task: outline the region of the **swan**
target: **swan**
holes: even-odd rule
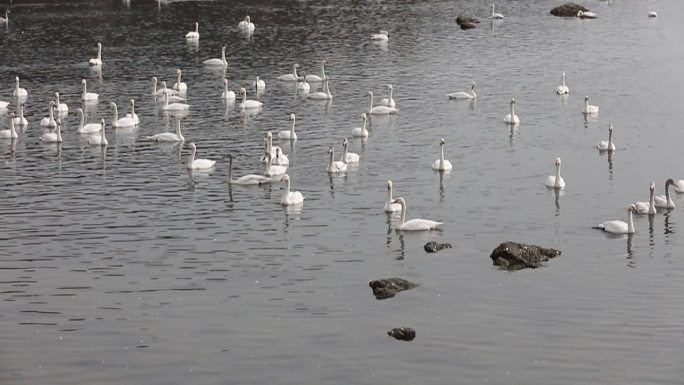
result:
[[[357,163],[360,161],[360,157],[357,153],[349,152],[348,149],[349,144],[348,143],[348,139],[344,137],[343,144],[343,156],[341,157],[341,161],[345,163]]]
[[[281,177],[281,182],[286,182],[286,186],[285,190],[282,195],[280,202],[283,205],[293,205],[302,204],[304,199],[303,195],[298,191],[290,191],[290,187],[291,183],[290,180],[289,175],[286,174]]]
[[[238,27],[241,31],[249,33],[253,33],[255,29],[255,25],[251,22],[250,17],[251,16],[246,16],[243,20],[238,23]]]
[[[177,82],[174,84],[173,89],[180,92],[180,93],[184,93],[187,92],[187,85],[186,83],[181,81],[182,72],[181,69],[177,69],[176,73],[177,77]]]
[[[288,166],[284,165],[272,164],[272,155],[267,152],[264,154],[265,163],[263,166],[263,171],[264,175],[270,177],[278,175],[282,175],[286,173]],[[276,152],[279,153],[279,150]]]
[[[545,184],[546,187],[551,188],[558,189],[562,190],[565,189],[565,182],[560,174],[561,164],[561,158],[556,158],[554,163],[556,171],[555,175],[551,175],[547,177]]]
[[[561,85],[559,85],[556,89],[556,93],[560,95],[567,94],[569,93],[569,89],[566,85],[565,78],[566,77],[565,72],[563,72],[561,78]]]
[[[14,121],[15,127],[26,127],[28,126],[28,122],[26,118],[24,116],[24,102],[19,103],[19,116],[18,116],[13,119]]]
[[[327,172],[330,173],[337,173],[346,172],[347,170],[347,163],[346,163],[342,161],[334,161],[334,153],[333,146],[329,146],[329,161],[327,167]]]
[[[307,81],[308,75],[304,72],[302,71],[303,76],[301,76],[297,83],[296,88],[303,93],[309,93],[310,89],[310,85]]]
[[[60,100],[60,96],[59,92],[55,92],[55,99],[56,97],[55,106],[55,110],[59,113],[68,113],[68,107],[66,103],[61,103]]]
[[[26,98],[28,94],[25,88],[20,87],[19,81],[19,77],[17,75],[15,78],[15,84],[16,82],[15,89],[13,95],[16,98]]]
[[[135,120],[129,117],[118,118],[118,110],[117,106],[115,102],[111,102],[110,104],[113,110],[114,115],[113,117],[112,126],[113,128],[117,128],[132,127],[136,125]]]
[[[675,191],[678,193],[684,193],[684,179],[680,179],[676,181],[675,182]]]
[[[598,142],[597,147],[600,151],[615,151],[616,148],[613,141],[613,127],[612,122],[609,126],[608,131],[609,131],[608,135],[608,139],[607,141],[603,141],[603,140]]]
[[[185,38],[189,40],[195,40],[199,39],[200,36],[198,30],[198,24],[196,21],[194,31],[191,31],[186,34]]]
[[[593,19],[597,18],[597,17],[596,13],[587,11],[586,12],[581,10],[580,10],[577,15],[578,18],[583,19]]]
[[[227,65],[226,56],[225,54],[226,50],[226,46],[223,46],[222,49],[221,58],[214,58],[208,59],[203,61],[203,64],[207,66],[221,66],[226,67]]]
[[[246,89],[243,87],[244,88],[240,88],[239,92],[242,97],[242,101],[239,105],[239,108],[244,109],[248,109],[259,108],[263,106],[263,103],[259,101],[255,100],[251,100],[247,99],[246,93]]]
[[[55,133],[51,132],[43,134],[40,139],[42,141],[48,143],[61,143],[62,141],[61,130],[61,120],[57,120],[57,124],[56,131]]]
[[[167,87],[166,81],[162,81],[162,86],[161,93],[162,97],[166,97],[170,103],[175,103],[182,102],[186,101],[186,98],[182,96],[179,92],[175,90],[169,89]]]
[[[282,130],[278,132],[278,137],[281,139],[286,139],[296,141],[297,139],[297,135],[295,131],[296,116],[293,112],[291,115],[290,113],[290,120],[292,123],[291,129],[287,130]]]
[[[15,116],[13,112],[11,115],[10,113],[10,129],[0,130],[0,139],[14,139],[18,138],[18,135],[15,128],[14,121]]]
[[[324,60],[322,61],[321,62],[321,76],[313,75],[309,75],[308,80],[312,82],[321,82],[328,79],[326,75],[325,74],[325,65],[326,61]]]
[[[289,165],[289,159],[286,155],[282,153],[282,149],[278,146],[272,146],[272,132],[267,132],[265,137],[266,141],[266,150],[271,156],[273,158],[271,163],[275,165]]]
[[[260,79],[259,75],[257,74],[255,79],[252,83],[253,87],[258,91],[262,91],[265,90],[265,83],[263,79]]]
[[[412,219],[407,221],[405,220],[406,214],[406,203],[404,198],[400,197],[394,200],[393,203],[399,203],[401,210],[401,216],[400,223],[395,226],[396,231],[426,231],[435,229],[444,223],[431,220],[425,219]]]
[[[363,126],[361,127],[354,127],[352,130],[352,135],[355,137],[361,137],[365,138],[369,136],[369,133],[366,127],[367,125],[367,114],[362,112],[361,116],[363,120]]]
[[[130,99],[130,105],[129,103],[130,109],[130,113],[128,113],[126,114],[126,118],[129,118],[133,120],[136,126],[137,125],[139,124],[139,120],[138,116],[135,112],[135,103],[134,99]]]
[[[504,16],[503,15],[499,13],[495,13],[495,5],[493,4],[490,5],[491,11],[491,18],[500,20],[504,18]]]
[[[230,153],[226,156],[229,160],[228,182],[231,184],[244,185],[259,185],[271,183],[273,179],[264,175],[252,174],[245,175],[235,180],[234,180],[232,176],[233,162],[234,158],[232,154]]]
[[[82,87],[81,100],[87,102],[95,102],[98,100],[99,96],[97,93],[87,92],[87,83],[86,79],[82,79],[81,84],[82,82]]]
[[[371,40],[378,41],[387,41],[388,39],[388,31],[384,30],[380,30],[378,33],[374,34],[371,35]]]
[[[585,102],[584,107],[582,112],[586,115],[587,114],[598,114],[599,110],[599,106],[597,105],[590,105],[589,102],[589,97],[585,95]]]
[[[329,82],[326,80],[323,85],[323,91],[320,91],[307,94],[308,99],[325,100],[332,100],[333,98],[329,88]]]
[[[658,195],[654,197],[655,208],[663,208],[672,209],[676,207],[670,195],[669,186],[675,184],[674,180],[670,178],[671,179],[667,179],[665,186],[665,195]]]
[[[387,84],[387,86],[386,86],[389,91],[389,96],[390,97],[381,99],[380,104],[386,106],[394,108],[397,106],[393,97],[393,88],[392,84]]]
[[[54,101],[50,101],[49,104],[49,116],[45,117],[41,120],[40,125],[43,127],[50,127],[52,128],[56,127],[56,122],[54,118],[54,111],[55,105]]]
[[[105,135],[105,123],[104,119],[101,119],[101,123],[100,124],[101,128],[99,136],[98,134],[90,136],[88,140],[88,144],[92,145],[103,146],[107,146],[108,142]]]
[[[444,138],[440,138],[440,158],[434,161],[432,165],[432,169],[438,171],[447,171],[447,172],[452,170],[452,166],[449,160],[444,160],[444,145],[446,144],[446,140]]]
[[[4,18],[2,17],[0,17],[0,24],[4,24],[8,25],[9,19],[8,17],[9,11],[8,9],[5,9],[5,14]]]
[[[365,96],[369,97],[369,105],[367,113],[373,115],[384,115],[397,113],[398,109],[392,107],[384,106],[373,106],[373,95],[372,91],[367,91]]]
[[[396,212],[401,211],[401,204],[396,202],[394,202],[392,191],[393,184],[391,180],[387,180],[387,199],[386,203],[384,207],[384,211],[388,213]]]
[[[650,188],[650,197],[649,202],[644,202],[642,201],[634,203],[635,209],[635,214],[645,215],[646,214],[651,215],[655,215],[657,211],[655,205],[655,183],[651,181]]]
[[[100,131],[101,127],[100,123],[95,123],[85,124],[85,114],[82,108],[77,108],[77,112],[80,117],[80,122],[79,127],[77,131],[80,134],[91,134]]]
[[[166,132],[157,134],[150,136],[146,136],[146,138],[157,142],[184,142],[185,140],[181,132],[181,123],[180,119],[177,119],[176,132],[172,133]]]
[[[299,64],[295,63],[293,66],[292,73],[279,76],[278,77],[277,79],[283,81],[289,81],[293,82],[295,81],[299,81],[300,77],[297,74],[297,70],[300,66]]]
[[[170,104],[169,103],[169,96],[165,94],[164,99],[164,103],[161,107],[162,110],[169,111],[179,112],[180,111],[187,111],[190,107],[188,104],[175,102]]]
[[[504,122],[508,124],[516,125],[520,123],[520,121],[514,110],[514,106],[516,102],[514,98],[512,98],[510,104],[510,113],[505,116],[504,118]]]
[[[453,93],[446,94],[446,96],[450,99],[470,99],[468,100],[476,99],[477,96],[475,92],[475,82],[471,82],[469,91],[467,92],[461,91]]]
[[[102,46],[101,42],[97,42],[98,50],[97,58],[93,58],[89,59],[89,65],[92,66],[101,66],[102,64],[102,59],[101,61],[102,53]]]
[[[179,93],[178,91],[166,88],[166,82],[162,80],[162,87],[161,89],[157,89],[158,78],[155,76],[152,77],[153,83],[153,90],[152,95],[157,96],[162,96],[166,94],[170,96],[178,95]]]
[[[621,220],[612,220],[604,222],[593,228],[602,230],[609,233],[620,234],[631,234],[635,233],[635,230],[633,222],[633,214],[636,210],[636,208],[633,204],[628,207],[628,216],[627,223]]]
[[[224,78],[224,90],[221,96],[222,99],[226,101],[234,101],[236,98],[235,92],[231,90],[228,89],[228,80]]]
[[[655,11],[649,11],[648,13],[648,17],[652,18],[656,18],[657,16],[657,12]]]
[[[192,151],[191,157],[188,160],[186,167],[189,169],[206,169],[211,168],[215,165],[216,161],[207,159],[195,159],[196,151],[196,147],[195,143],[189,143],[188,145]]]

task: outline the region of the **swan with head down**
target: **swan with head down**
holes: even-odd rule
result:
[[[628,207],[628,213],[627,222],[620,220],[612,220],[606,221],[593,228],[602,230],[609,233],[618,234],[631,234],[635,233],[635,229],[633,221],[633,214],[636,210],[636,208],[633,204]]]
[[[416,219],[406,220],[406,211],[407,207],[405,199],[401,197],[394,199],[393,203],[398,203],[401,208],[401,217],[400,222],[395,227],[396,231],[426,231],[436,229],[444,223],[427,219]]]

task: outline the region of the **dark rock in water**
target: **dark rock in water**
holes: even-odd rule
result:
[[[433,242],[429,242],[424,245],[424,250],[429,253],[435,253],[445,248],[452,248],[451,244],[449,243],[439,243],[432,241]]]
[[[589,9],[581,5],[574,3],[566,3],[562,5],[554,8],[550,12],[553,16],[568,17],[576,17],[579,11],[587,12]]]
[[[416,334],[415,330],[413,328],[405,327],[395,328],[391,330],[386,333],[390,336],[398,340],[407,341],[411,341],[415,338]]]
[[[406,290],[415,288],[417,285],[408,281],[404,279],[398,278],[390,278],[384,279],[370,281],[369,285],[372,289],[374,296],[379,300],[390,298],[394,297],[398,292]]]
[[[476,25],[472,23],[461,23],[463,24],[459,24],[460,28],[463,30],[471,29],[476,28]]]
[[[499,266],[504,269],[511,270],[518,270],[524,268],[536,268],[542,266],[542,263],[561,254],[559,250],[548,248],[544,248],[534,245],[528,245],[509,241],[502,243],[491,253],[490,257],[493,261],[493,264]]]
[[[456,17],[455,22],[463,29],[475,28],[475,24],[480,23],[480,21],[476,18],[464,15],[460,15]],[[472,27],[468,27],[464,28],[464,25],[472,25]]]

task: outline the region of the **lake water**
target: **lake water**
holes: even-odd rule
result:
[[[666,178],[683,178],[681,90],[684,89],[684,26],[675,16],[684,14],[684,3],[677,1],[585,1],[600,17],[595,20],[552,18],[548,1],[503,2],[496,6],[506,19],[488,22],[488,3],[472,1],[59,2],[59,4],[12,4],[9,28],[0,28],[0,100],[12,101],[0,124],[8,127],[7,113],[16,110],[12,100],[15,74],[29,93],[25,111],[30,127],[15,142],[0,140],[0,384],[679,384],[684,376],[683,195],[673,195],[678,208],[647,218],[635,217],[636,235],[610,237],[590,227],[608,219],[625,219],[628,203],[648,199],[648,187],[652,180],[661,195]],[[228,184],[227,152],[235,155],[236,176],[257,171],[265,132],[290,128],[289,113],[296,113],[299,141],[278,143],[290,157],[293,188],[305,194],[302,210],[283,209],[280,205],[281,183],[252,189]],[[198,156],[219,160],[212,172],[187,173],[188,146],[157,145],[144,140],[144,136],[174,130],[175,122],[155,105],[150,78],[175,82],[175,69],[182,68],[191,108],[182,124],[187,141],[197,143]],[[368,141],[351,140],[351,151],[361,154],[360,164],[342,177],[326,174],[327,150],[331,144],[339,155],[343,138],[362,123],[359,114],[366,108],[365,91],[386,97],[385,84],[393,83],[399,110],[394,117],[372,117]],[[561,249],[562,255],[543,268],[507,273],[493,266],[488,254],[502,241],[513,240]],[[386,180],[392,179],[395,195],[407,198],[409,218],[422,217],[446,222],[442,231],[397,234],[383,210]],[[277,81],[297,61],[305,72],[317,75],[321,59],[331,79],[332,103],[304,100],[291,84]],[[77,134],[80,78],[87,78],[90,91],[100,93],[100,103],[87,111],[89,123],[104,118],[110,145],[104,151]],[[222,80],[225,75],[231,88],[248,87],[258,73],[267,83],[258,115],[242,115],[236,105],[223,105]],[[70,109],[60,147],[39,142],[48,102],[58,90]],[[391,299],[378,301],[371,294],[368,281],[397,275],[420,285]],[[109,100],[127,113],[127,100],[134,97],[141,122],[136,130],[114,132]],[[543,187],[560,156],[567,187],[562,196]],[[454,169],[444,176],[431,170],[441,136]],[[477,83],[477,102],[450,101],[443,95]],[[613,122],[617,150],[611,157],[595,149]],[[453,21],[459,13],[470,13],[484,20],[475,30],[461,31]],[[201,63],[227,47],[226,74],[205,68]],[[417,337],[413,342],[399,342],[385,335],[393,327],[415,327]],[[502,122],[512,96],[522,124],[513,130]],[[257,28],[251,39],[239,34],[237,24],[248,13]],[[99,41],[104,42],[101,73],[87,67]],[[424,242],[450,242],[454,246],[437,254],[425,254]],[[601,108],[598,116],[584,119],[584,95]],[[369,36],[382,28],[390,32],[387,45],[370,43]],[[553,91],[566,71],[569,97],[559,97]],[[185,43],[184,34],[200,23],[199,44]],[[646,18],[649,10],[657,10],[658,19]]]

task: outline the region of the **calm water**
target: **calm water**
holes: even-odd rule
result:
[[[554,4],[544,1],[506,2],[496,8],[507,18],[464,33],[452,21],[462,11],[485,17],[489,4],[475,1],[324,1],[229,2],[115,3],[13,4],[9,28],[0,31],[0,100],[11,101],[15,74],[29,92],[26,110],[29,127],[15,143],[0,141],[0,382],[4,384],[346,384],[475,384],[680,383],[684,373],[684,273],[681,207],[652,219],[637,218],[633,237],[608,237],[590,227],[606,219],[624,219],[629,202],[648,199],[648,183],[655,181],[661,194],[666,177],[683,178],[681,108],[684,27],[676,17],[684,12],[680,1],[588,1],[599,20],[559,19],[547,14]],[[257,172],[263,134],[289,128],[289,113],[297,114],[300,141],[279,143],[290,156],[292,185],[307,198],[301,210],[282,210],[279,185],[258,188],[228,187],[226,152],[236,155],[235,174]],[[154,75],[173,84],[175,68],[183,68],[191,111],[183,123],[186,140],[197,143],[199,156],[220,160],[213,171],[189,174],[184,167],[188,149],[147,143],[144,136],[174,129],[174,122],[155,106],[150,79]],[[399,115],[372,119],[368,141],[352,140],[351,150],[361,154],[361,164],[345,176],[330,178],[325,170],[328,145],[340,152],[342,139],[361,123],[365,90],[384,97],[387,82],[394,84]],[[105,151],[91,147],[76,132],[81,77],[89,79],[89,91],[100,93],[100,105],[89,109],[89,122],[113,116],[106,101],[115,101],[125,114],[127,100],[134,97],[141,121],[136,131],[107,131],[110,143]],[[491,266],[489,252],[505,239],[556,247],[564,253],[543,269],[506,273]],[[227,76],[233,90],[249,85],[256,73],[266,80],[263,111],[249,117],[220,101],[223,73],[203,68],[201,60],[219,56],[222,45],[227,46]],[[397,235],[382,210],[388,178],[408,201],[408,215],[446,221],[443,232]],[[290,85],[274,80],[297,62],[310,74],[325,58],[335,100],[328,104],[302,99]],[[60,147],[41,143],[39,123],[55,90],[70,107]],[[373,299],[367,281],[392,276],[404,277],[421,285],[386,302]],[[567,190],[559,198],[542,186],[555,157],[562,157]],[[441,136],[447,139],[446,155],[455,169],[443,177],[431,170]],[[618,151],[609,158],[594,148],[613,122]],[[475,80],[479,99],[473,103],[447,100],[443,94],[464,89]],[[397,326],[414,326],[418,338],[409,344],[386,337],[386,331]],[[511,131],[502,121],[512,96],[523,124]],[[252,39],[239,35],[236,24],[248,13],[257,27]],[[454,248],[429,256],[421,248],[429,240],[452,242]],[[586,121],[581,113],[584,94],[601,107],[599,116]],[[101,74],[86,66],[100,39],[104,44]],[[370,44],[369,35],[383,28],[390,32],[389,45]],[[553,92],[565,70],[571,95],[561,99]],[[201,37],[197,45],[186,43],[184,36],[199,20]],[[8,127],[7,112],[0,114],[0,125]],[[646,18],[648,10],[658,10],[658,19]]]

